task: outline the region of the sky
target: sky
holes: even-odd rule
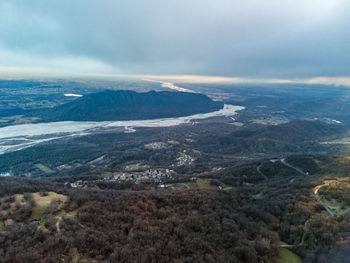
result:
[[[29,74],[45,75],[54,74],[130,74],[157,75],[195,75],[231,77],[245,79],[286,79],[301,78],[312,79],[348,79],[350,66],[350,1],[340,0],[169,0],[0,0],[0,73],[12,75]]]

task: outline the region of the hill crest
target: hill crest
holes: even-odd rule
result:
[[[128,90],[106,90],[101,92],[89,94],[68,103],[49,109],[39,110],[39,117],[44,121],[105,121],[138,120],[162,118],[179,117],[202,113],[207,113],[221,109],[223,106],[223,102],[215,102],[205,95],[196,93],[163,91],[159,92],[153,91],[141,93]]]

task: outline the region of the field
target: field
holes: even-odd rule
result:
[[[280,119],[276,118],[272,118],[270,119],[255,119],[251,120],[252,123],[266,125],[276,125],[281,124],[285,122],[285,120]]]
[[[21,209],[26,209],[30,214],[29,221],[36,220],[41,220],[44,213],[51,205],[54,210],[58,211],[62,209],[64,205],[68,203],[68,197],[64,195],[58,194],[54,192],[41,192],[43,193],[36,192],[38,193],[26,194],[17,194],[10,197],[5,197],[0,200],[2,205],[1,213],[0,214],[5,220],[12,217],[13,214],[16,214],[17,211]]]
[[[40,164],[35,164],[35,167],[46,173],[51,173],[54,171],[52,170],[48,167],[44,165],[39,163]]]
[[[300,257],[286,248],[280,248],[279,255],[278,260],[277,258],[278,263],[301,263],[302,261]]]
[[[166,143],[162,142],[153,142],[151,143],[146,144],[145,143],[144,148],[149,149],[155,150],[159,149],[163,149],[167,147]]]
[[[125,166],[125,171],[136,171],[142,169],[142,170],[147,169],[149,169],[149,166],[147,165],[145,165],[141,163],[136,163],[138,164],[132,164]]]
[[[33,193],[32,195],[35,202],[35,205],[34,205],[32,214],[30,219],[33,220],[40,220],[42,216],[44,211],[54,202],[56,201],[58,206],[57,207],[58,210],[66,203],[68,202],[68,197],[63,195],[52,192],[47,192],[47,196],[43,196],[39,193]]]
[[[197,178],[195,182],[191,182],[186,184],[191,188],[208,189],[213,189],[217,190],[220,185],[222,188],[229,187],[218,180],[214,180],[209,178]]]

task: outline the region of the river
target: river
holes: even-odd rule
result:
[[[39,123],[27,124],[8,126],[0,128],[0,154],[23,149],[40,143],[62,138],[67,137],[88,135],[97,129],[103,128],[124,127],[126,132],[134,132],[136,127],[168,127],[188,123],[194,120],[207,119],[207,118],[223,116],[229,117],[237,114],[237,111],[245,109],[244,107],[225,104],[223,108],[220,110],[208,113],[191,115],[183,117],[146,120],[92,122],[81,122],[69,121],[59,122]]]

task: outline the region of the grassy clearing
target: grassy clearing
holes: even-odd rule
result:
[[[65,164],[55,167],[59,170],[69,169],[73,167],[72,166],[67,164]]]
[[[176,189],[182,190],[189,189],[183,184],[177,184],[173,187]],[[190,188],[192,188],[189,183],[186,183],[186,185],[190,186]]]
[[[149,149],[150,149],[154,150],[167,148],[167,147],[166,143],[162,142],[153,142],[151,143],[146,144],[145,143],[144,148]]]
[[[149,169],[150,167],[147,165],[145,165],[141,163],[136,163],[138,164],[132,164],[128,165],[125,167],[125,171],[133,171]]]
[[[208,178],[202,179],[198,178],[196,184],[197,182],[198,187],[201,189],[217,189],[218,187],[214,185],[210,185],[210,183],[211,179],[206,179]]]
[[[44,165],[39,163],[40,164],[35,164],[35,167],[46,173],[50,173],[55,172],[48,167]]]
[[[101,161],[105,158],[105,155],[101,156],[87,163],[92,164],[93,164],[97,163]]]
[[[178,145],[181,143],[175,140],[168,140],[168,142],[169,144]]]
[[[40,193],[33,193],[32,195],[35,202],[30,220],[37,220],[41,219],[43,213],[46,208],[48,208],[52,201],[57,200],[58,204],[58,208],[56,209],[60,209],[67,201],[68,203],[68,197],[64,195],[58,194],[53,192],[49,192],[48,191],[47,196],[41,196]]]
[[[21,204],[19,205],[24,206],[26,203],[25,199],[24,199],[22,194],[17,194],[12,196],[13,200],[10,204],[9,202],[9,208],[5,210],[0,210],[0,214],[6,216],[12,214],[14,212],[16,205],[16,203]],[[2,198],[1,201],[2,204],[6,198]]]
[[[32,213],[29,220],[39,220],[43,217],[43,212],[51,205],[52,201],[56,201],[55,206],[55,210],[61,210],[68,201],[69,200],[68,196],[63,195],[52,192],[47,192],[44,196],[40,193],[32,193],[31,195],[34,201],[34,205],[32,208]],[[14,212],[16,210],[16,206],[24,207],[27,205],[27,201],[25,199],[23,194],[18,194],[11,196],[12,200],[9,204],[8,208],[0,211],[3,216],[11,216]],[[2,204],[6,198],[2,198],[1,200]]]
[[[302,261],[300,257],[288,249],[286,248],[280,248],[279,251],[279,255],[277,259],[277,262],[280,263],[301,263]]]
[[[270,119],[252,119],[251,122],[253,123],[265,125],[277,125],[283,123],[283,121],[279,119],[272,118]]]
[[[212,173],[213,172],[219,171],[223,169],[223,167],[213,167],[212,169]]]
[[[199,150],[193,149],[192,148],[193,153],[200,155],[201,155],[201,152]]]
[[[104,172],[99,175],[98,176],[98,177],[103,178],[110,178],[112,176],[112,172]]]
[[[218,189],[218,186],[210,184],[211,180],[217,181],[220,187],[221,186],[223,188],[228,187],[228,186],[224,184],[220,181],[216,179],[206,178],[197,178],[197,180],[193,182],[185,183],[191,188],[208,189]]]
[[[94,259],[90,258],[89,258],[80,254],[77,249],[78,248],[71,248],[70,252],[71,258],[72,259],[71,262],[88,263],[95,263],[100,262]]]

